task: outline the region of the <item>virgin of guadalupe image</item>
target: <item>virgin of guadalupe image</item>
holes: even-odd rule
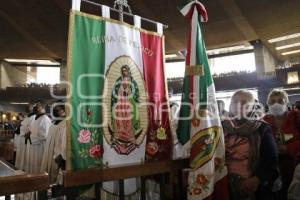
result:
[[[115,82],[112,88],[111,101],[111,124],[108,128],[111,135],[112,141],[112,145],[116,151],[120,154],[127,155],[135,149],[137,145],[136,138],[141,134],[142,130],[140,126],[140,122],[138,106],[139,102],[139,89],[137,83],[131,75],[130,69],[128,65],[123,65],[121,68],[121,75]]]

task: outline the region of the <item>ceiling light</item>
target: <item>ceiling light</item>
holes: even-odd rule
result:
[[[61,63],[50,60],[33,59],[15,59],[8,58],[4,59],[6,62],[13,63],[24,63],[29,64],[44,65],[61,65],[59,64]]]
[[[283,55],[287,55],[291,54],[300,53],[300,49],[296,50],[280,53]]]
[[[207,50],[207,54],[209,55],[213,55],[217,54],[226,53],[240,51],[246,50],[250,50],[254,49],[254,47],[250,45],[251,46],[242,45],[238,45],[240,46],[235,46],[222,48]]]
[[[300,46],[300,41],[299,43],[295,43],[281,46],[276,47],[276,50],[280,50],[294,47]]]
[[[273,43],[286,40],[294,38],[300,37],[300,33],[296,33],[294,34],[288,35],[280,37],[275,38],[268,40],[269,43]]]

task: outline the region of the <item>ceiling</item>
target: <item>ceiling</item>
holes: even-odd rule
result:
[[[300,0],[295,0],[201,0],[208,12],[209,21],[203,25],[203,29],[206,43],[208,49],[232,46],[242,44],[247,44],[252,40],[260,39],[277,58],[283,60],[287,58],[300,57],[300,53],[284,56],[280,55],[281,51],[275,51],[276,42],[272,44],[268,43],[269,39],[293,33],[300,32]],[[71,5],[71,0],[2,0],[0,10],[0,59],[9,58],[25,58],[65,60],[67,49],[68,16]],[[186,20],[181,15],[177,9],[177,5],[181,4],[185,0],[127,0],[134,14],[135,14],[167,24],[170,27],[165,31],[166,39],[166,49],[167,53],[176,52],[185,48],[188,24]],[[100,9],[83,2],[81,11],[95,14],[100,13]],[[106,5],[113,6],[113,0],[91,0]],[[154,29],[154,25],[144,24],[145,27]],[[292,42],[300,42],[300,39],[296,39]],[[295,47],[288,50],[298,49]],[[129,21],[132,19],[124,19]]]

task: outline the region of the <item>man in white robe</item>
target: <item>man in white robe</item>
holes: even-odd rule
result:
[[[26,134],[25,138],[27,142],[28,154],[27,153],[28,158],[29,164],[28,163],[29,168],[27,172],[32,173],[40,173],[41,169],[41,165],[43,156],[44,148],[46,141],[46,139],[51,122],[50,118],[46,115],[45,110],[45,105],[40,102],[36,104],[37,114],[34,121],[33,122],[31,127],[30,134]]]
[[[26,112],[28,113],[21,123],[19,139],[16,143],[17,150],[16,153],[16,160],[15,164],[16,168],[20,169],[21,170],[25,170],[26,162],[25,163],[26,159],[25,160],[26,154],[25,135],[26,133],[30,132],[29,125],[31,125],[35,118],[35,114],[33,112],[33,105],[29,104]]]
[[[59,170],[59,165],[56,163],[55,158],[61,154],[62,139],[62,135],[65,131],[65,110],[64,105],[56,105],[54,109],[53,114],[54,120],[49,129],[48,136],[47,134],[47,139],[41,167],[41,172],[46,172],[48,173],[50,177],[51,183],[55,183],[56,182]]]
[[[66,115],[65,110],[65,106],[61,104],[56,107],[57,109],[57,111],[61,121],[59,122],[57,126],[58,126],[56,134],[56,141],[55,143],[56,145],[54,149],[54,158],[57,165],[59,169],[59,173],[57,179],[57,183],[62,184],[63,184],[62,179],[62,170],[65,170],[66,160],[66,118],[65,120]]]

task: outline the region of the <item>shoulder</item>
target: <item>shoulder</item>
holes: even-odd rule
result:
[[[258,123],[260,123],[260,126],[258,126],[262,129],[271,129],[271,124],[268,122],[264,120],[258,120]]]
[[[61,129],[62,128],[66,127],[66,120],[65,119],[63,120],[61,122],[60,121],[58,125]]]
[[[50,122],[52,124],[51,120],[47,114],[44,115],[40,118],[44,121]]]
[[[262,138],[266,138],[266,137],[268,138],[273,137],[273,134],[271,125],[267,122],[263,121],[265,120],[260,120],[259,122],[260,124],[258,130],[258,131]]]
[[[35,114],[31,116],[30,115],[29,120],[34,120],[36,116]]]
[[[299,117],[300,119],[300,111],[296,110],[291,110],[293,111],[289,111],[287,115],[288,118]]]
[[[221,123],[224,129],[229,128],[233,128],[233,124],[231,120],[226,119],[222,121],[221,122]]]

